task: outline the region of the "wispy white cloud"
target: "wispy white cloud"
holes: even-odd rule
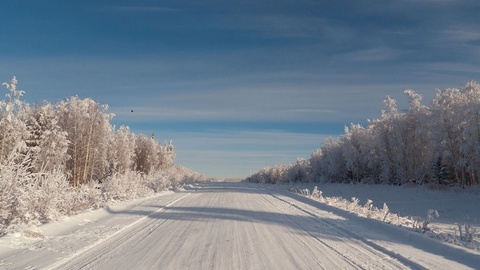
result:
[[[338,112],[334,110],[322,109],[314,109],[304,108],[300,108],[298,109],[294,109],[288,110],[289,112],[298,113],[335,113]]]
[[[480,30],[479,28],[480,24],[478,25],[462,26],[450,27],[443,31],[445,35],[448,39],[452,40],[464,42],[480,40]]]
[[[418,4],[423,3],[442,4],[455,4],[455,5],[463,3],[474,2],[471,0],[407,0],[404,2],[408,2]]]
[[[112,8],[118,10],[122,11],[139,12],[164,12],[177,11],[180,9],[167,7],[151,6],[117,6]]]
[[[120,4],[116,4],[105,6],[101,6],[97,8],[97,11],[108,13],[116,12],[125,13],[135,13],[139,14],[152,13],[159,13],[179,11],[180,9],[167,6],[150,5],[146,5],[141,3],[139,3],[135,5],[123,5],[119,3]]]
[[[220,18],[212,27],[225,28],[235,30],[247,30],[261,38],[289,38],[293,39],[304,38],[318,40],[322,40],[326,43],[337,43],[350,41],[357,37],[357,33],[350,27],[346,25],[340,25],[330,21],[322,17],[314,16],[310,13],[296,14],[278,13],[268,13],[227,15]]]
[[[388,61],[396,60],[401,57],[404,53],[403,51],[397,48],[393,48],[385,46],[380,46],[376,47],[372,47],[370,48],[357,50],[339,55],[339,57],[345,61],[371,62]]]
[[[436,62],[438,63],[433,63],[425,65],[426,70],[429,71],[438,71],[447,72],[452,74],[455,73],[476,74],[480,74],[480,68],[478,65],[465,63],[440,62]]]
[[[274,36],[291,38],[308,37],[312,37],[317,36],[322,30],[322,20],[312,17],[303,17],[280,14],[275,14],[271,14],[243,15],[235,18],[229,17],[224,18],[223,21],[222,27],[226,27],[233,28],[250,30],[255,32],[260,33],[266,37]]]

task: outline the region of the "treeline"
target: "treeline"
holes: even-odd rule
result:
[[[8,83],[2,83],[7,91],[5,100],[0,101],[0,235],[6,232],[6,228],[15,225],[45,222],[59,215],[70,214],[91,207],[99,206],[110,200],[125,199],[148,195],[154,192],[181,184],[198,180],[201,176],[187,168],[174,164],[175,154],[172,142],[160,143],[152,136],[132,133],[128,127],[123,126],[117,129],[110,123],[113,115],[107,112],[108,106],[100,104],[89,98],[83,99],[72,97],[55,104],[47,103],[31,105],[21,99],[25,92],[17,88],[17,81],[15,77]]]
[[[313,152],[309,160],[299,159],[296,163],[263,169],[247,178],[248,181],[266,183],[307,181],[316,182],[365,183],[402,185],[407,183],[416,184],[431,183],[441,185],[456,185],[463,186],[479,184],[480,170],[480,85],[472,81],[462,89],[453,89],[437,90],[435,97],[428,105],[422,105],[422,96],[411,90],[406,90],[410,105],[406,111],[398,111],[395,99],[386,97],[380,119],[369,120],[367,127],[355,124],[345,128],[345,133],[337,139],[327,138],[320,148]]]

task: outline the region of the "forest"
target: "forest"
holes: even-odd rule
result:
[[[171,141],[162,144],[153,136],[132,133],[127,126],[122,126],[117,129],[110,123],[113,115],[107,112],[109,106],[100,104],[89,98],[81,99],[75,96],[54,104],[47,102],[31,105],[21,99],[25,92],[17,88],[18,82],[14,76],[10,83],[3,83],[3,87],[7,90],[6,99],[0,101],[0,236],[23,226],[45,223],[64,215],[69,215],[88,209],[101,207],[111,201],[123,200],[146,196],[170,188],[201,179],[202,176],[185,167],[174,164],[175,156],[174,147]]]
[[[409,108],[405,110],[398,110],[396,101],[388,96],[384,101],[380,119],[369,120],[366,128],[356,123],[346,127],[344,134],[335,139],[329,138],[322,143],[321,147],[313,152],[308,160],[300,158],[294,163],[265,168],[248,177],[246,181],[265,183],[312,182],[363,183],[400,185],[409,184],[413,185],[458,186],[462,187],[479,184],[480,170],[480,85],[472,80],[461,89],[451,88],[437,91],[432,101],[427,105],[422,104],[422,96],[411,89],[404,91],[409,100]]]

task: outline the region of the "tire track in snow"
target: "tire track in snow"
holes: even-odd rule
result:
[[[305,228],[306,224],[300,224],[292,219],[292,220],[298,227],[317,240],[322,245],[330,249],[339,255],[352,265],[352,267],[360,269],[383,268],[387,263],[396,268],[401,269],[424,269],[424,267],[398,254],[388,250],[373,242],[351,231],[341,227],[325,218],[320,217],[316,214],[306,210],[296,204],[283,199],[271,193],[266,190],[262,190],[268,193],[271,197],[290,206],[295,209],[304,213],[313,218],[320,224],[328,228],[326,231],[333,235],[343,239],[340,241],[329,241],[323,237],[314,234],[313,230],[309,230]],[[262,196],[263,199],[267,201],[280,210],[285,211],[266,197]],[[365,256],[360,256],[350,251],[354,249]],[[360,257],[363,263],[358,263]],[[346,244],[348,248],[343,247]],[[347,243],[352,241],[353,244]],[[342,243],[341,246],[338,242]]]
[[[146,237],[157,227],[162,224],[152,219],[148,220],[152,216],[164,211],[167,207],[172,205],[192,194],[188,193],[178,198],[175,198],[153,212],[122,228],[107,238],[101,240],[77,252],[66,258],[64,258],[56,263],[47,267],[50,269],[79,269],[88,268],[91,264],[105,261],[117,253],[118,247],[126,242],[125,240],[137,240],[137,242]],[[115,238],[116,236],[122,234],[125,236],[114,240],[114,245],[105,245],[93,256],[84,256],[92,250],[97,248],[107,241]],[[129,229],[141,224],[142,222],[146,222],[142,226],[140,230],[132,230],[128,232]],[[148,234],[137,237],[146,232]]]

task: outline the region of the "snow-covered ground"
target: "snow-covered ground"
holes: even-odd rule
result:
[[[480,264],[480,252],[430,238],[420,233],[363,217],[288,191],[288,186],[259,185],[248,183],[200,183],[176,192],[167,192],[148,198],[128,202],[113,204],[107,209],[100,209],[0,238],[0,269],[337,269],[477,269]],[[385,197],[375,197],[372,186],[337,185],[319,186],[325,196],[341,195],[348,198],[354,196],[362,200],[370,199],[382,206],[382,199],[388,203],[391,211],[402,211],[400,215],[418,214],[431,207],[424,205],[416,208],[407,201],[417,198],[416,204],[446,205],[434,200],[442,198],[442,193],[418,190],[406,190],[396,187],[382,187]],[[451,201],[457,195],[459,202],[450,204],[449,208],[436,208],[439,213],[438,221],[452,222],[458,217],[478,222],[478,212],[471,206],[454,209],[454,205],[461,205],[470,202],[478,205],[479,197],[458,193],[447,193]]]
[[[425,186],[403,186],[381,185],[355,184],[344,184],[328,183],[322,184],[315,183],[311,184],[297,184],[293,185],[312,190],[316,185],[322,192],[325,197],[342,197],[349,200],[353,197],[360,199],[360,204],[364,204],[370,199],[376,207],[381,208],[385,202],[392,212],[400,214],[402,216],[418,216],[426,218],[429,209],[438,210],[439,216],[435,218],[435,222],[448,223],[467,223],[480,225],[480,187],[474,187],[466,190],[459,188],[432,189]]]
[[[358,206],[364,206],[370,200],[373,206],[379,209],[379,219],[382,219],[382,210],[385,203],[390,213],[399,217],[409,219],[402,224],[408,227],[412,225],[410,221],[429,222],[426,226],[427,232],[423,229],[416,230],[429,236],[449,242],[468,247],[475,250],[480,250],[480,187],[471,187],[467,190],[459,188],[445,188],[441,190],[430,188],[426,186],[398,186],[354,184],[334,184],[328,183],[320,184],[298,184],[293,186],[289,185],[279,185],[280,187],[295,190],[299,193],[308,189],[310,193],[317,187],[323,197],[329,200],[315,198],[316,200],[323,201],[330,205],[366,216],[359,207],[352,209],[351,205],[354,198],[358,199]],[[466,233],[466,226],[472,236],[472,241],[463,241]],[[395,219],[387,221],[393,224],[397,223]],[[423,224],[418,224],[419,228]]]

